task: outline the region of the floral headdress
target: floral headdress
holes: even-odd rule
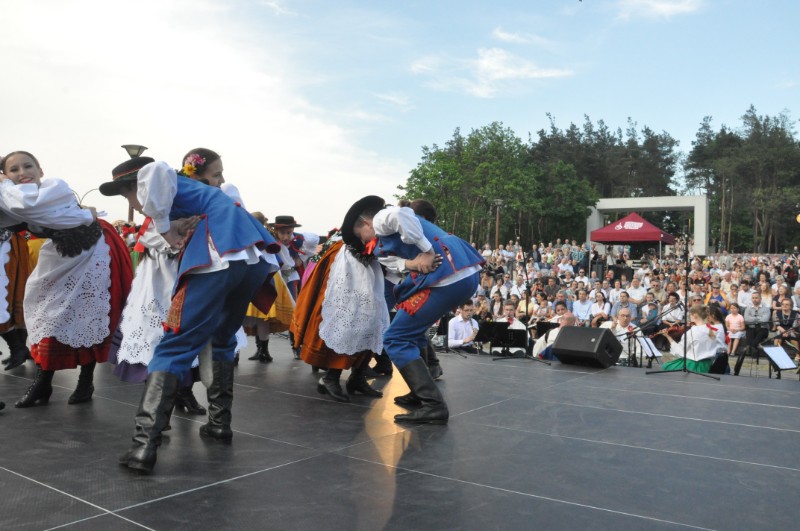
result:
[[[181,172],[188,177],[192,177],[197,171],[198,167],[203,167],[207,160],[196,153],[194,153],[187,156],[182,167]]]

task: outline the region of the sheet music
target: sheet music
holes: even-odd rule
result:
[[[637,336],[636,338],[646,357],[651,358],[659,358],[663,357],[661,352],[657,349],[652,341],[649,337],[643,337]]]
[[[762,348],[766,354],[777,366],[781,370],[790,370],[798,368],[793,361],[781,346],[763,346]]]

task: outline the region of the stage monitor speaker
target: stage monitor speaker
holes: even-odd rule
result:
[[[576,364],[604,368],[614,365],[618,361],[623,347],[610,330],[605,328],[569,327],[562,327],[552,347],[552,352],[562,364]]]

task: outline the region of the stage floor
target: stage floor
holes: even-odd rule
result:
[[[276,361],[265,366],[245,359],[255,347],[246,350],[236,374],[232,445],[200,439],[197,431],[205,418],[175,414],[152,476],[139,475],[117,465],[116,458],[128,448],[142,386],[117,382],[107,365],[98,367],[93,402],[71,406],[65,403],[77,379],[77,370],[57,372],[49,406],[15,410],[12,403],[24,393],[35,371],[32,363],[0,376],[2,451],[0,455],[0,529],[177,529],[400,530],[423,529],[674,529],[683,527],[717,529],[794,529],[800,519],[800,381],[786,373],[783,380],[724,376],[720,382],[684,373],[646,376],[643,369],[616,367],[605,370],[518,360],[491,361],[490,357],[441,354],[445,375],[439,383],[452,412],[449,425],[403,428],[392,421],[399,409],[391,399],[408,391],[399,374],[375,380],[386,396],[374,401],[360,395],[347,405],[318,394],[310,367],[292,359],[286,339],[274,336],[269,345]],[[205,406],[205,395],[199,382],[194,392]]]

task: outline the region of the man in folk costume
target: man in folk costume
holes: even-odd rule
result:
[[[0,264],[5,264],[4,268],[0,269],[0,302],[4,298],[7,303],[7,308],[0,310],[0,319],[4,319],[0,325],[0,335],[7,343],[11,356],[3,362],[6,372],[24,364],[26,360],[31,358],[29,349],[26,344],[27,334],[24,317],[23,303],[26,283],[31,271],[27,240],[21,232],[4,229],[0,229]],[[2,291],[6,291],[3,298]]]
[[[276,292],[268,279],[280,267],[276,257],[279,247],[270,233],[256,220],[222,191],[179,174],[164,162],[155,162],[140,169],[136,181],[120,191],[132,207],[152,218],[156,228],[168,243],[176,248],[183,248],[176,287],[165,326],[166,332],[156,348],[148,369],[148,377],[136,417],[133,445],[119,460],[121,465],[147,472],[154,468],[163,429],[167,425],[181,378],[190,369],[192,361],[211,342],[213,381],[208,390],[209,421],[199,429],[202,436],[225,441],[232,439],[231,420],[235,335],[251,299],[263,311],[268,311]],[[186,228],[196,224],[194,231],[187,234]]]
[[[399,310],[384,336],[384,348],[412,391],[401,404],[412,409],[410,413],[396,416],[394,421],[420,423],[428,422],[445,423],[450,418],[447,406],[420,354],[427,343],[426,333],[436,320],[468,298],[476,291],[484,259],[468,242],[446,232],[437,226],[416,215],[412,209],[405,207],[387,207],[381,197],[367,196],[356,202],[347,212],[342,228],[342,238],[345,243],[376,255],[381,263],[389,269],[411,272],[393,289]]]

